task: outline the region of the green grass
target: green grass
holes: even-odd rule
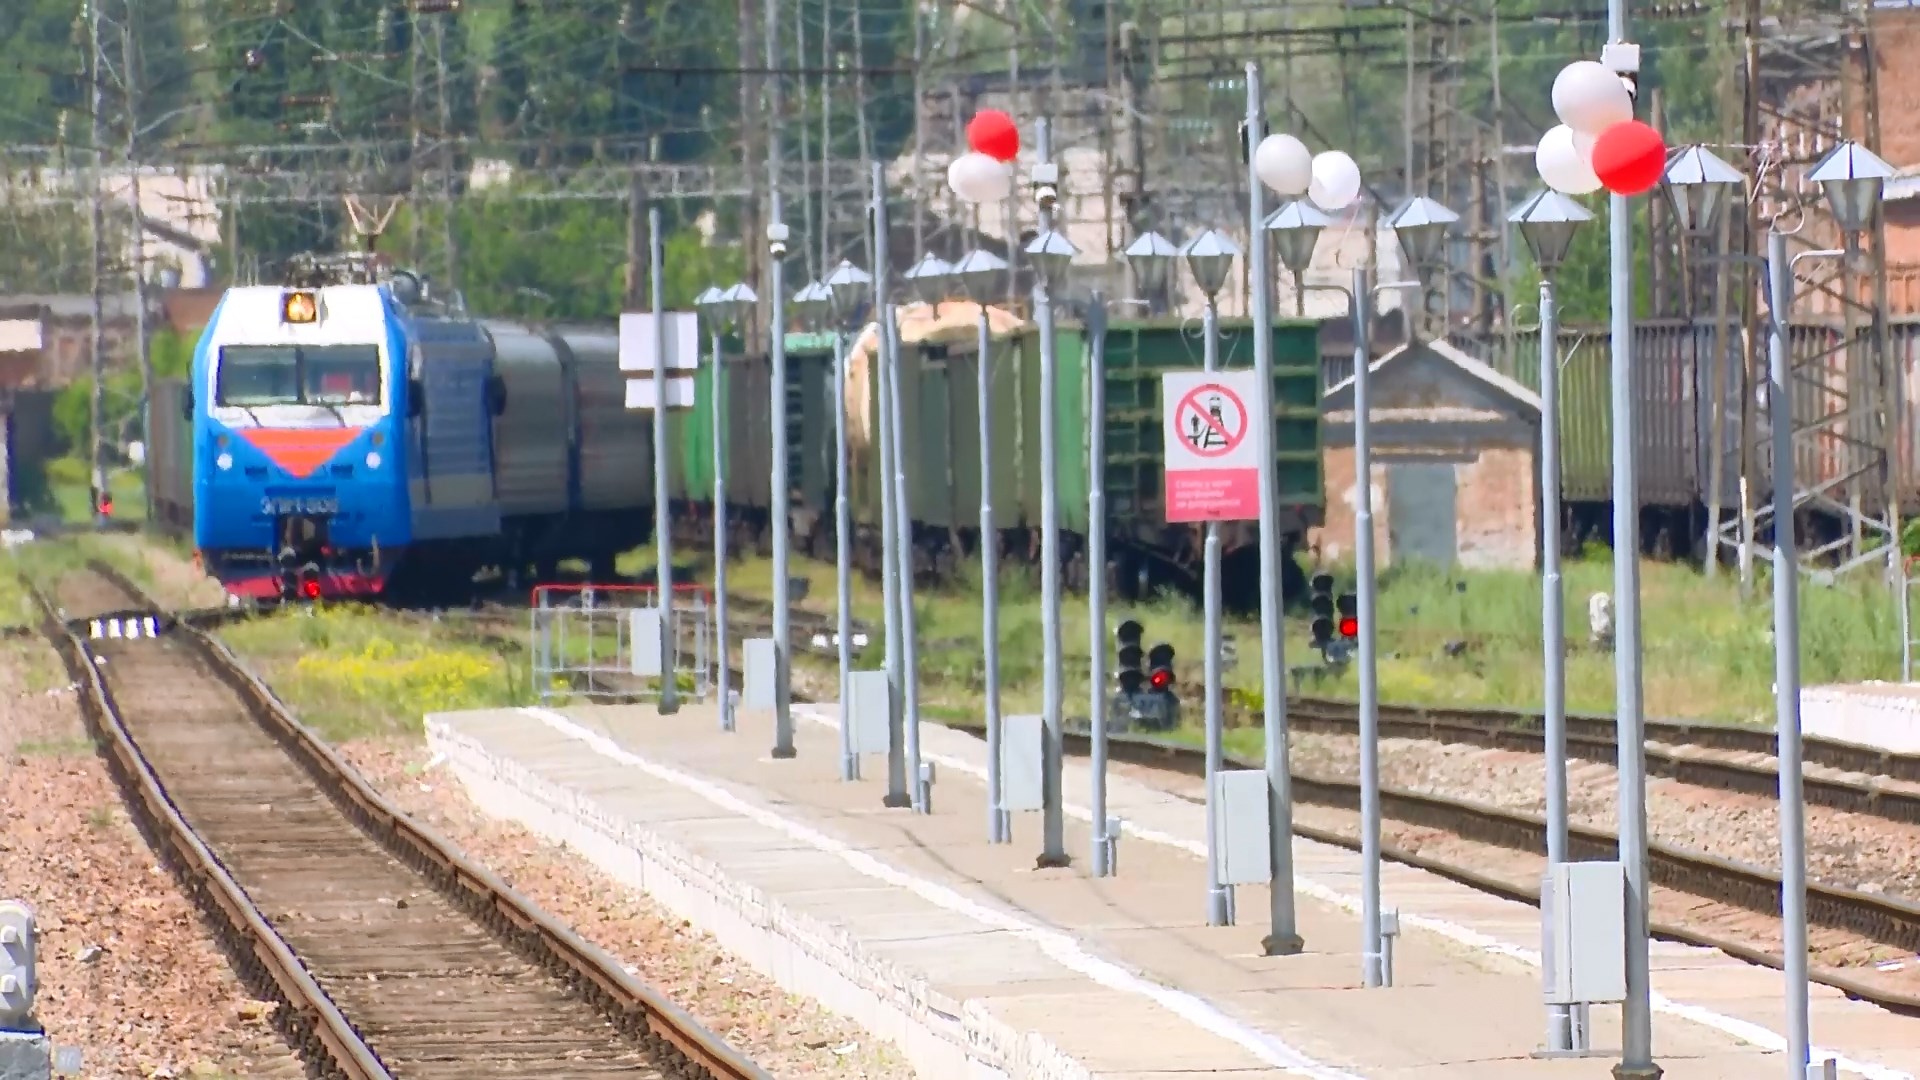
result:
[[[519,649],[452,640],[426,623],[403,620],[390,613],[359,605],[328,605],[309,609],[287,609],[223,629],[221,635],[307,724],[329,741],[419,732],[422,716],[427,712],[530,704],[525,652]]]
[[[1380,692],[1384,702],[1539,709],[1543,684],[1540,578],[1528,572],[1405,569],[1384,573],[1379,604]],[[1758,580],[1753,600],[1743,601],[1731,574],[1712,582],[1689,567],[1645,561],[1641,571],[1645,706],[1656,717],[1756,722],[1771,716],[1773,656],[1769,584]],[[1806,685],[1898,677],[1899,634],[1893,590],[1864,574],[1829,587],[1802,582],[1802,676]],[[923,696],[932,712],[976,717],[981,671],[980,591],[971,579],[916,597]],[[1602,557],[1571,559],[1564,568],[1569,708],[1605,714],[1614,710],[1614,656],[1588,647],[1587,597],[1612,588],[1612,566]],[[1042,633],[1038,590],[1022,575],[1007,577],[1000,590],[1000,650],[1004,707],[1012,712],[1038,709],[1042,690]],[[1176,648],[1176,669],[1188,724],[1198,724],[1204,631],[1198,609],[1183,599],[1162,597],[1145,604],[1109,602],[1109,627],[1130,616],[1144,623],[1148,645],[1164,640]],[[1357,697],[1356,667],[1327,671],[1307,640],[1308,616],[1298,607],[1287,613],[1286,661],[1290,669],[1308,668],[1300,692],[1325,697]],[[1091,641],[1085,597],[1067,596],[1061,611],[1068,715],[1085,715],[1090,706],[1086,672]],[[1258,618],[1229,617],[1225,631],[1235,641],[1238,662],[1223,675],[1232,700],[1252,711],[1262,702]],[[797,558],[792,573],[811,579],[811,594],[799,607],[825,614],[835,610],[834,568]],[[770,597],[771,569],[768,560],[753,560],[730,569],[730,586],[747,596]],[[860,577],[854,585],[855,616],[878,627],[882,608],[879,585]],[[876,665],[882,652],[876,641],[861,660]],[[1111,638],[1101,635],[1111,678]],[[1236,737],[1257,746],[1257,731]]]
[[[46,471],[48,491],[60,520],[68,522],[83,522],[89,520],[92,514],[88,479],[89,465],[76,457],[62,457],[48,462]],[[110,471],[107,484],[114,501],[114,519],[139,522],[145,521],[145,473],[138,469]]]

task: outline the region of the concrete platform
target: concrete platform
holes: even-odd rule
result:
[[[1806,734],[1906,754],[1920,753],[1920,684],[1871,682],[1858,684],[1827,685],[1804,688],[1801,695],[1803,729]]]
[[[1359,989],[1356,855],[1296,839],[1303,956],[1259,956],[1268,903],[1264,888],[1240,888],[1237,927],[1205,927],[1201,806],[1117,777],[1110,782],[1110,812],[1128,820],[1116,879],[1085,876],[1087,767],[1067,762],[1069,869],[1037,871],[1039,816],[1018,815],[1011,847],[985,843],[984,746],[973,736],[927,725],[922,754],[941,769],[931,816],[882,808],[884,763],[868,758],[865,781],[839,782],[833,711],[796,707],[798,759],[772,761],[770,716],[742,714],[739,733],[722,734],[710,707],[662,717],[646,706],[501,710],[428,716],[427,735],[482,807],[572,846],[621,881],[645,890],[795,992],[811,996],[898,1043],[923,1076],[1163,1080],[1198,1075],[1403,1080],[1607,1077],[1617,1053],[1570,1061],[1531,1058],[1545,1027],[1538,987],[1537,912],[1395,864],[1385,868],[1384,893],[1404,922],[1392,989]],[[1674,1080],[1745,1080],[1782,1074],[1778,975],[1702,949],[1656,943],[1656,1058]],[[1909,1080],[1920,1065],[1920,1025],[1815,987],[1815,1040],[1850,1073],[1878,1080]],[[1595,1047],[1618,1048],[1617,1008],[1595,1007]]]

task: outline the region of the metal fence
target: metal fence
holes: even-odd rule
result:
[[[658,611],[657,586],[556,584],[536,586],[530,604],[532,682],[542,703],[569,697],[646,701],[659,699],[662,684],[647,647],[654,641],[638,614]],[[713,634],[710,590],[697,584],[676,585],[668,635],[671,646],[670,670],[681,700],[704,701],[712,694]]]

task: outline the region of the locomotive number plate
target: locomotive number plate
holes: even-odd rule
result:
[[[325,496],[270,496],[261,498],[261,512],[267,516],[298,514],[314,515],[321,514],[337,514],[339,509],[337,498]]]

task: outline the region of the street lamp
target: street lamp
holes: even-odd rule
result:
[[[1366,267],[1353,268],[1351,287],[1310,284],[1299,278],[1324,223],[1302,213],[1269,225],[1283,253],[1291,250],[1301,269],[1295,269],[1298,291],[1330,290],[1347,296],[1353,320],[1355,342],[1352,396],[1356,489],[1355,538],[1360,716],[1360,764],[1363,872],[1362,889],[1363,982],[1368,988],[1392,984],[1392,973],[1381,932],[1380,863],[1381,808],[1378,766],[1377,635],[1375,612],[1377,606],[1371,473],[1369,300],[1383,291],[1423,289],[1418,279],[1371,285]],[[1388,219],[1418,273],[1438,262],[1444,252],[1447,229],[1459,216],[1433,199],[1421,195],[1410,200]]]
[[[739,325],[750,316],[758,297],[744,282],[723,290],[711,286],[696,298],[695,305],[708,316],[711,336],[710,403],[714,469],[713,520],[716,663],[715,682],[723,731],[735,731],[735,714],[729,687],[728,609],[726,580],[728,557],[725,417],[726,385],[722,343],[722,328]]]
[[[1511,213],[1508,222],[1517,228],[1541,273],[1539,301],[1541,429],[1542,569],[1547,845],[1548,869],[1567,860],[1567,758],[1565,718],[1565,659],[1563,593],[1560,565],[1561,525],[1558,408],[1557,306],[1553,276],[1562,265],[1578,230],[1593,216],[1569,196],[1544,188]],[[1585,1050],[1586,1024],[1576,1024],[1570,1006],[1549,1004],[1548,1051]]]
[[[848,491],[849,475],[845,400],[847,352],[844,329],[830,318],[835,307],[855,301],[855,275],[865,276],[847,262],[833,272],[842,278],[843,301],[826,281],[813,281],[795,293],[790,302],[797,316],[809,327],[828,326],[832,343],[832,375],[835,442],[835,551],[837,607],[836,635],[840,720],[840,776],[843,781],[859,780],[859,761],[849,715],[851,656],[851,515]],[[776,501],[774,513],[784,513],[784,502]]]
[[[1233,888],[1222,883],[1218,848],[1216,778],[1222,768],[1224,727],[1221,656],[1222,627],[1219,528],[1216,522],[1207,522],[1204,533],[1203,595],[1205,638],[1203,652],[1206,767],[1207,875],[1208,925],[1225,927],[1234,923]],[[1219,369],[1219,338],[1217,298],[1241,252],[1226,235],[1209,228],[1178,249],[1205,298],[1203,321],[1203,369],[1210,374]],[[1135,264],[1159,265],[1162,274],[1169,259],[1136,242],[1143,249]]]
[[[918,299],[935,306],[948,297],[948,290],[954,275],[954,267],[934,254],[928,253],[902,274],[909,288]]]
[[[982,621],[986,735],[987,739],[988,831],[990,843],[1010,843],[1010,819],[1001,805],[1001,734],[997,594],[997,564],[999,537],[994,524],[992,472],[994,447],[991,330],[987,299],[996,294],[999,276],[1008,268],[1005,261],[985,250],[974,249],[953,264],[950,279],[978,308],[976,351],[980,458],[979,552],[981,563],[983,598]]]
[[[1765,266],[1768,276],[1770,332],[1768,406],[1771,418],[1774,528],[1773,573],[1776,714],[1779,779],[1784,970],[1787,978],[1788,1071],[1792,1080],[1823,1074],[1811,1068],[1802,730],[1800,708],[1797,540],[1793,514],[1795,481],[1792,436],[1791,368],[1787,340],[1794,268],[1803,259],[1840,257],[1846,250],[1810,250],[1790,257],[1777,216],[1769,228]],[[1856,142],[1839,144],[1807,174],[1822,187],[1849,250],[1856,245],[1858,233],[1871,225],[1884,197],[1884,183],[1894,173],[1887,163]],[[1702,147],[1694,147],[1669,168],[1665,183],[1674,203],[1709,207],[1709,216],[1729,201],[1698,189],[1710,187],[1736,195],[1740,174]],[[1703,228],[1715,223],[1710,216],[1700,223]]]
[[[1160,295],[1166,283],[1167,274],[1172,261],[1178,257],[1180,249],[1159,233],[1150,231],[1141,235],[1123,252],[1134,275],[1136,290],[1144,300]],[[1104,645],[1096,642],[1096,651]]]
[[[1315,248],[1323,229],[1332,223],[1330,218],[1304,198],[1292,200],[1278,209],[1263,222],[1264,229],[1273,234],[1279,259],[1284,268],[1298,276],[1310,267]]]
[[[1063,284],[1069,266],[1078,251],[1066,236],[1054,230],[1050,200],[1043,198],[1039,207],[1042,230],[1024,250],[1039,277],[1033,294],[1041,345],[1040,384],[1042,497],[1041,501],[1044,682],[1043,813],[1043,850],[1036,863],[1041,868],[1062,867],[1071,863],[1064,846],[1062,774],[1064,752],[1059,527],[1057,469],[1058,438],[1056,414],[1057,388],[1056,331],[1051,294],[1056,285]],[[1051,162],[1050,125],[1042,121],[1038,154],[1042,165]]]

